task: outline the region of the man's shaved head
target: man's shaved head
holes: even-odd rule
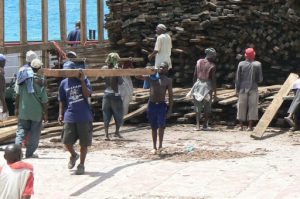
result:
[[[6,160],[8,164],[14,163],[20,161],[22,156],[22,153],[21,146],[16,144],[10,144],[12,145],[8,145],[5,149],[4,157]]]

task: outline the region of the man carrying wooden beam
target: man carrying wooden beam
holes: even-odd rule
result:
[[[119,138],[123,138],[122,137],[119,132],[120,127],[123,125],[123,104],[121,96],[119,89],[119,86],[123,83],[123,79],[119,76],[120,77],[106,77],[104,78],[105,82],[105,89],[103,98],[102,102],[102,106],[103,118],[105,130],[105,140],[109,141],[110,139],[108,132],[109,130],[109,124],[112,117],[113,116],[115,120],[115,123],[116,127],[114,136]],[[110,53],[105,61],[107,65],[102,67],[102,69],[109,69],[118,68],[119,66],[119,62],[120,58],[118,54],[116,53]]]
[[[82,71],[80,71],[78,78],[65,78],[61,83],[59,87],[59,115],[58,120],[60,124],[64,124],[64,131],[62,140],[65,147],[67,149],[71,156],[68,163],[68,169],[72,169],[74,167],[79,156],[74,149],[74,145],[79,138],[80,144],[80,164],[78,164],[75,174],[80,175],[84,174],[85,170],[85,160],[88,150],[88,146],[91,146],[92,142],[92,125],[93,117],[91,109],[88,100],[92,93],[92,89],[89,80],[87,79]],[[64,69],[75,69],[76,65],[71,61],[64,64]]]
[[[256,54],[253,48],[247,48],[245,52],[245,56],[246,60],[239,63],[238,68],[236,74],[236,93],[238,96],[237,113],[237,117],[240,126],[239,130],[243,130],[243,122],[248,121],[248,126],[247,131],[253,131],[253,125],[254,121],[258,120],[258,83],[262,82],[263,80],[262,72],[261,63],[255,60],[255,56]]]
[[[169,67],[167,62],[162,62],[159,67],[159,71],[156,79],[153,79],[148,76],[139,77],[137,78],[149,81],[150,85],[150,96],[148,104],[147,116],[151,127],[152,133],[153,148],[151,152],[153,154],[161,154],[163,149],[163,143],[164,133],[166,125],[166,119],[170,117],[173,109],[173,98],[172,79],[167,77],[166,75],[168,72],[168,67]],[[166,95],[167,90],[168,91],[169,101],[169,106],[165,103]],[[159,145],[157,149],[157,137],[159,137]]]

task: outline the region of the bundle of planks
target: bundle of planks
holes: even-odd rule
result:
[[[235,125],[236,121],[236,106],[237,98],[234,89],[225,89],[219,88],[217,92],[217,99],[213,104],[212,115],[214,124],[227,125]],[[173,88],[174,96],[174,107],[172,116],[168,121],[169,124],[174,123],[195,123],[195,115],[194,111],[193,100],[186,98],[186,94],[189,92],[190,88]],[[149,96],[149,90],[136,88],[134,92],[132,101],[129,107],[129,114],[125,115],[125,121],[132,124],[147,122],[146,113]],[[56,123],[58,108],[56,95],[50,99],[49,113],[50,123],[44,126],[42,133],[43,136],[49,137],[59,135],[63,128]],[[282,86],[280,85],[275,85],[271,86],[259,87],[259,93],[260,101],[259,105],[260,115],[264,113],[274,97]],[[103,131],[103,123],[101,106],[102,102],[103,92],[97,92],[93,94],[92,101],[92,106],[95,118],[94,127],[94,131]],[[14,138],[17,128],[17,118],[10,118],[10,120],[0,123],[0,143],[7,141]],[[291,97],[287,97],[284,103],[281,107],[272,121],[271,126],[286,127],[283,119],[289,106]],[[110,124],[114,124],[113,120]]]
[[[224,84],[232,84],[233,82],[238,62],[243,59],[244,49],[248,47],[254,47],[257,53],[257,59],[263,63],[263,69],[265,80],[265,85],[282,84],[290,72],[299,72],[298,65],[300,61],[300,1],[292,0],[198,0],[143,0],[139,1],[117,0],[108,0],[107,3],[110,9],[110,13],[106,17],[107,22],[106,26],[111,45],[115,47],[120,51],[121,55],[126,57],[129,53],[145,57],[145,62],[148,62],[147,58],[147,54],[153,50],[155,41],[155,28],[158,23],[162,23],[167,26],[173,41],[172,59],[175,76],[174,80],[177,86],[192,85],[190,79],[195,67],[196,60],[204,56],[203,52],[206,47],[214,47],[217,51],[218,55],[217,62],[217,75],[219,85]]]

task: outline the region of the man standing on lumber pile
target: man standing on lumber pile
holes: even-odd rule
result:
[[[12,144],[5,147],[4,157],[6,160],[7,164],[0,168],[0,199],[30,199],[33,192],[34,179],[33,174],[33,167],[31,164],[27,163],[21,161],[22,157],[21,145]]]
[[[109,130],[109,124],[113,115],[114,118],[116,127],[114,136],[120,138],[122,138],[119,131],[120,128],[123,124],[123,104],[120,92],[119,91],[119,87],[123,82],[123,81],[122,77],[106,77],[104,78],[105,82],[105,89],[102,104],[103,117],[105,130],[105,136],[106,136],[105,140],[109,141],[110,139],[108,132]],[[113,69],[113,68],[117,69],[119,66],[119,62],[120,58],[118,54],[116,53],[110,53],[105,61],[107,65],[102,67],[102,69]]]
[[[284,118],[291,127],[290,131],[294,131],[298,130],[300,125],[299,124],[298,118],[299,113],[300,95],[300,79],[297,79],[293,85],[293,87],[292,88],[295,94],[294,98],[289,108],[288,112],[288,116]]]
[[[238,68],[236,74],[236,92],[238,96],[237,111],[237,117],[240,126],[239,130],[243,130],[243,122],[248,121],[248,126],[247,130],[252,132],[253,128],[253,122],[258,120],[258,101],[259,97],[258,92],[258,83],[263,82],[263,77],[262,72],[261,63],[255,60],[256,53],[253,48],[247,48],[245,52],[245,56],[246,60],[239,63]]]
[[[206,58],[198,60],[195,68],[193,80],[194,84],[189,94],[187,95],[192,95],[194,100],[194,105],[196,113],[197,126],[195,130],[200,130],[200,117],[203,109],[204,115],[204,121],[202,130],[211,130],[211,127],[208,125],[211,112],[211,105],[213,97],[216,98],[216,76],[215,78],[216,67],[214,61],[216,57],[216,52],[214,48],[207,48],[205,50]]]
[[[172,44],[172,40],[169,34],[167,34],[166,30],[167,30],[166,26],[163,24],[158,24],[156,28],[157,38],[155,45],[154,50],[148,57],[149,60],[152,60],[154,56],[155,58],[155,68],[159,68],[161,63],[166,62],[167,62],[169,69],[173,68],[172,67],[171,58],[170,59],[171,54]],[[145,81],[144,84],[144,88],[148,89],[150,87],[149,82]]]
[[[35,53],[31,51],[28,51],[26,57],[26,61],[29,62],[31,61],[30,65],[25,65],[19,69],[17,76],[16,85],[15,87],[16,93],[15,111],[18,118],[18,130],[17,130],[15,143],[21,145],[23,141],[26,147],[26,152],[25,157],[28,158],[32,157],[35,158],[38,156],[34,153],[38,147],[41,131],[42,125],[42,121],[48,122],[48,114],[47,105],[48,99],[46,89],[47,91],[46,79],[45,81],[44,77],[37,74],[38,70],[42,67],[43,63],[38,59],[36,58],[32,60],[32,58],[37,57]]]
[[[74,149],[74,145],[79,138],[80,152],[80,164],[78,164],[75,174],[80,175],[84,174],[85,170],[85,166],[84,166],[88,148],[92,143],[92,124],[93,118],[91,109],[88,100],[89,97],[91,97],[92,91],[90,83],[81,70],[78,77],[79,78],[65,78],[61,83],[59,87],[59,115],[58,120],[60,124],[64,124],[64,131],[62,140],[65,147],[67,149],[71,156],[68,163],[68,169],[73,169],[79,156]],[[66,62],[63,66],[64,69],[76,69],[77,65],[70,61],[71,62]]]
[[[0,54],[0,106],[2,106],[2,109],[0,113],[0,120],[4,120],[7,119],[8,115],[8,110],[7,105],[5,99],[5,92],[6,88],[5,75],[4,68],[6,63],[6,59],[4,55],[2,54]]]
[[[156,79],[153,79],[149,77],[142,77],[140,78],[149,81],[150,85],[150,96],[148,104],[147,116],[152,130],[152,135],[153,147],[152,154],[160,154],[162,151],[162,147],[164,135],[164,131],[166,126],[166,119],[170,117],[172,112],[173,106],[173,98],[172,79],[167,77],[168,69],[169,66],[167,62],[162,62],[159,67],[159,72]],[[168,91],[169,101],[169,108],[165,101],[166,97],[166,91]],[[157,150],[157,133],[159,138],[159,145]]]

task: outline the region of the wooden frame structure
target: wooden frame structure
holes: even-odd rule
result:
[[[20,22],[20,42],[16,44],[12,45],[9,43],[5,43],[4,28],[5,24],[4,19],[4,1],[0,1],[0,53],[8,54],[13,53],[20,53],[20,63],[23,64],[25,63],[26,51],[31,50],[41,50],[44,65],[47,66],[49,56],[46,50],[53,48],[53,45],[49,42],[48,35],[48,4],[49,0],[41,0],[42,22],[42,42],[28,42],[27,37],[27,15],[26,0],[19,0]],[[60,31],[61,37],[59,43],[63,45],[66,45],[67,31],[66,26],[67,22],[66,17],[66,0],[59,0]],[[80,45],[85,45],[90,42],[86,40],[87,36],[87,23],[86,19],[87,11],[87,0],[80,0],[80,9],[81,31],[81,38]],[[98,40],[91,43],[104,43],[104,0],[97,0],[97,5],[98,28]]]

